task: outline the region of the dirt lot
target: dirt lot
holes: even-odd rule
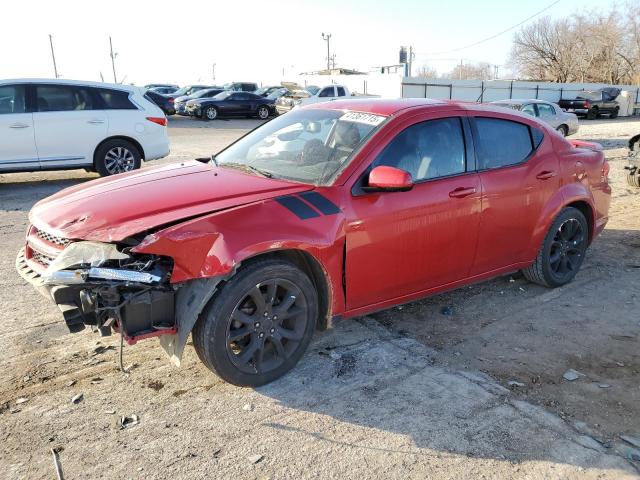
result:
[[[628,188],[624,180],[625,140],[640,131],[640,120],[584,121],[576,138],[600,141],[606,148],[614,191],[610,224],[591,247],[582,270],[573,283],[554,291],[531,285],[515,274],[343,323],[318,336],[297,368],[280,381],[256,390],[235,388],[220,381],[201,365],[190,347],[181,370],[169,365],[155,339],[124,349],[127,375],[116,370],[118,338],[83,333],[69,336],[55,306],[41,297],[14,272],[14,256],[23,241],[28,211],[35,201],[68,186],[96,177],[83,171],[0,175],[0,301],[5,326],[0,335],[0,478],[55,478],[50,448],[57,448],[66,478],[430,478],[634,478],[640,470],[640,451],[619,438],[621,434],[640,438],[640,282],[640,191]],[[208,155],[259,123],[249,120],[207,123],[171,119],[172,155],[161,163]],[[138,415],[140,424],[122,429],[116,424],[122,415]],[[584,374],[572,382],[561,379],[568,368]],[[70,398],[82,392],[82,400],[74,405]]]

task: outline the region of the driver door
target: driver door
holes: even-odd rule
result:
[[[388,165],[410,172],[415,183],[409,192],[366,192],[360,187],[367,184],[367,172],[352,189],[352,210],[348,212],[346,243],[346,297],[348,309],[370,306],[437,288],[468,277],[475,257],[480,217],[481,184],[475,166],[469,127],[463,112],[453,112],[445,116],[429,114],[412,119],[399,127],[380,152],[369,160],[372,168],[379,165]]]

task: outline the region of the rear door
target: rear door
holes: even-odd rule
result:
[[[56,84],[35,84],[36,110],[33,115],[34,119],[35,138],[40,162],[42,169],[78,166],[79,167],[93,164],[93,155],[96,147],[106,136],[108,127],[106,113],[99,109],[98,102],[92,93],[91,89],[80,86]]]
[[[27,109],[27,86],[22,84],[14,85],[0,85],[0,172],[21,169],[39,169],[39,164],[34,135],[33,116]]]
[[[505,118],[474,116],[472,122],[480,179],[482,186],[482,211],[479,231],[477,252],[471,275],[478,275],[531,259],[527,258],[533,234],[543,208],[558,189],[560,180],[558,160],[549,139],[544,140],[543,131],[520,122],[515,118]]]

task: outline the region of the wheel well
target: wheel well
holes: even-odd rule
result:
[[[266,258],[281,259],[289,262],[295,265],[308,275],[318,292],[318,299],[319,313],[317,327],[320,330],[325,330],[328,325],[328,316],[331,302],[330,297],[330,291],[327,278],[323,268],[317,260],[310,254],[301,250],[278,250],[259,254],[243,261],[242,264],[244,265],[257,260],[262,260]]]
[[[589,234],[589,242],[590,244],[592,239],[594,228],[593,221],[593,211],[591,207],[587,202],[583,201],[579,201],[566,205],[568,207],[572,207],[577,209],[584,215],[586,219],[588,224]]]
[[[118,139],[127,141],[133,144],[138,150],[143,161],[145,158],[145,154],[144,150],[139,142],[134,139],[130,137],[124,136],[112,136],[105,139],[97,145],[94,151],[94,166],[96,158],[95,157],[98,150],[102,145],[108,141],[114,140],[118,140]]]

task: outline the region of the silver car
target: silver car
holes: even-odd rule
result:
[[[510,108],[532,116],[537,118],[553,127],[564,136],[572,135],[577,133],[579,127],[577,115],[563,111],[557,104],[535,99],[512,99],[490,102],[494,105]]]

